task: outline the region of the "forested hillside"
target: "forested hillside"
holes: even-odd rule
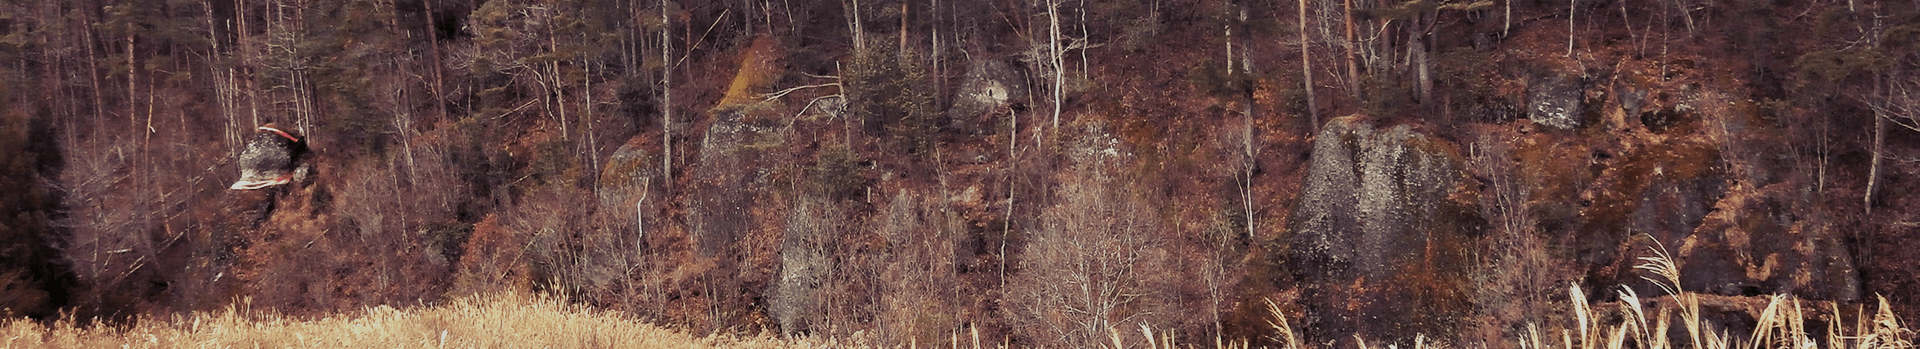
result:
[[[1738,339],[1765,329],[1771,294],[1807,302],[1807,326],[1865,326],[1881,295],[1899,318],[1920,319],[1920,167],[1920,2],[1895,0],[1099,0],[624,0],[0,0],[0,305],[11,317],[125,324],[236,305],[314,320],[377,306],[437,306],[476,295],[541,293],[684,332],[864,338],[882,346],[946,342],[964,332],[1015,347],[1135,346],[1142,326],[1195,343],[1285,344],[1271,321],[1285,313],[1309,347],[1452,345],[1508,347],[1589,328],[1588,306],[1665,312],[1695,302],[1691,320]],[[303,138],[311,171],[286,186],[230,191],[246,141],[269,122]]]

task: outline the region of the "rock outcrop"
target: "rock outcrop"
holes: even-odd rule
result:
[[[972,61],[969,65],[964,81],[954,93],[952,105],[946,112],[949,128],[971,134],[978,134],[992,127],[993,115],[1011,114],[1010,108],[1027,98],[1026,81],[1019,71],[1002,61],[986,59]]]
[[[299,138],[270,123],[257,128],[256,134],[238,158],[241,175],[228,189],[239,190],[247,190],[258,189],[285,184],[294,180],[305,172],[305,168],[301,166],[307,152],[306,144]]]
[[[1471,307],[1465,295],[1472,259],[1469,251],[1483,224],[1464,184],[1463,164],[1456,146],[1419,132],[1411,124],[1377,128],[1370,120],[1354,116],[1330,120],[1314,143],[1311,165],[1286,235],[1285,262],[1292,270],[1302,290],[1300,303],[1307,308],[1306,330],[1312,342],[1349,341],[1356,332],[1367,338],[1412,338],[1417,334],[1449,333]]]
[[[1569,130],[1581,127],[1584,123],[1582,119],[1583,93],[1582,83],[1579,78],[1555,74],[1531,80],[1528,85],[1527,117],[1536,123],[1564,130]]]

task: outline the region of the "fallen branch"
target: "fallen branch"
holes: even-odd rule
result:
[[[762,95],[763,101],[768,101],[780,98],[792,92],[804,89],[823,87],[830,87],[828,86],[837,87],[842,85],[836,81],[835,83],[831,83],[799,86],[790,88],[775,92]]]

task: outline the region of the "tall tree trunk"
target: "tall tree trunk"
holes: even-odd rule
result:
[[[852,34],[853,44],[856,53],[865,52],[864,28],[860,16],[860,9],[859,0],[852,0],[850,10],[849,8],[851,22],[849,23]]]
[[[1879,186],[1879,176],[1883,154],[1883,145],[1885,130],[1885,116],[1881,113],[1882,108],[1872,108],[1874,112],[1874,125],[1869,173],[1867,179],[1867,185],[1863,199],[1866,214],[1870,216],[1873,208],[1874,195]],[[1880,82],[1881,77],[1876,76],[1875,93],[1875,98],[1880,98],[1882,86]]]
[[[129,134],[144,133],[138,130],[137,115],[137,74],[138,68],[135,55],[135,45],[134,26],[128,23],[127,28],[128,32],[125,41],[126,45],[127,87],[128,98],[126,102],[127,104],[129,127]]]
[[[1573,57],[1575,22],[1575,13],[1577,9],[1577,0],[1569,0],[1568,26],[1567,57]]]
[[[104,97],[99,74],[99,64],[101,58],[96,50],[96,43],[91,28],[95,22],[88,20],[83,20],[83,27],[88,29],[79,30],[82,34],[85,47],[87,51],[88,74],[92,91],[91,95],[94,107],[93,119],[89,123],[90,128],[98,129],[100,118],[105,116]]]
[[[1501,38],[1504,40],[1510,33],[1512,22],[1512,0],[1503,0],[1504,6],[1504,11],[1503,28]]]
[[[661,50],[662,78],[661,93],[662,97],[661,110],[661,120],[663,144],[663,189],[671,190],[673,181],[672,105],[671,90],[672,62],[670,56],[671,48],[670,29],[671,25],[667,0],[660,0],[661,12]]]
[[[1062,90],[1064,81],[1063,56],[1062,48],[1060,44],[1060,29],[1057,9],[1058,3],[1054,0],[1047,0],[1046,4],[1049,17],[1049,46],[1051,63],[1054,75],[1053,98],[1052,127],[1056,130],[1059,126],[1059,117],[1062,111],[1062,99],[1064,94]]]
[[[582,94],[584,101],[582,121],[586,140],[586,150],[589,161],[589,166],[597,181],[600,167],[598,159],[597,140],[593,127],[594,121],[593,111],[594,107],[592,97],[594,92],[593,87],[592,62],[583,56],[580,61],[580,65],[585,69],[584,79],[585,89]]]
[[[943,67],[940,60],[942,47],[940,33],[941,19],[939,9],[939,0],[932,0],[929,10],[931,45],[929,64],[933,73],[932,81],[934,106],[937,108],[944,105],[942,101],[945,95],[943,90],[944,84],[944,76]]]
[[[1420,13],[1414,15],[1414,20],[1409,26],[1411,33],[1408,44],[1408,60],[1414,74],[1417,103],[1422,106],[1429,106],[1431,102],[1431,94],[1430,65],[1425,43],[1425,34],[1437,18],[1428,19],[1426,14]]]
[[[439,118],[444,119],[448,117],[444,88],[444,74],[442,69],[440,44],[435,16],[435,0],[425,0],[425,14],[431,46],[429,50],[432,65],[433,83],[433,90],[436,112]]]
[[[229,156],[238,155],[241,148],[241,134],[232,107],[231,86],[224,77],[217,62],[221,52],[219,44],[222,38],[218,34],[212,0],[203,1],[206,17],[208,37],[211,49],[208,55],[207,67],[210,78],[214,85],[216,103],[220,113],[227,121],[222,134],[229,151]]]
[[[909,15],[908,2],[904,1],[900,4],[900,15],[901,13],[898,42],[897,55],[903,58],[907,56],[908,50],[908,19]]]
[[[1306,94],[1307,106],[1310,124],[1308,128],[1309,134],[1316,132],[1320,124],[1318,114],[1317,101],[1315,97],[1313,75],[1307,30],[1308,19],[1307,14],[1307,0],[1298,0],[1299,38],[1300,42],[1302,71],[1304,76],[1304,87]],[[1349,68],[1352,62],[1351,48],[1349,46],[1348,55]],[[1347,33],[1351,45],[1351,27],[1349,24]],[[1349,8],[1352,0],[1348,0]]]
[[[1233,28],[1233,22],[1230,21],[1228,25],[1225,26],[1225,59],[1224,61],[1227,75],[1232,76],[1234,69],[1234,56],[1235,58],[1233,47],[1235,43],[1234,41]]]
[[[1345,24],[1346,67],[1348,75],[1348,84],[1349,94],[1353,96],[1356,100],[1361,97],[1360,80],[1361,78],[1358,72],[1357,63],[1356,44],[1357,46],[1353,13],[1354,11],[1353,0],[1345,0],[1344,20]]]
[[[564,141],[571,141],[571,135],[565,103],[566,99],[564,89],[565,80],[559,64],[563,60],[557,59],[546,65],[550,71],[548,75],[551,82],[551,104],[557,113],[557,118],[560,122]],[[547,36],[549,43],[549,53],[558,55],[559,51],[557,41],[558,33],[554,32],[555,14],[558,10],[548,11],[545,21],[545,26],[548,32]]]

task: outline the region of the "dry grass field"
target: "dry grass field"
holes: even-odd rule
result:
[[[862,347],[856,344],[720,335],[700,337],[677,330],[651,325],[622,314],[594,310],[545,297],[507,294],[466,298],[441,306],[406,309],[380,307],[317,319],[296,319],[254,313],[240,306],[219,312],[167,319],[143,319],[133,326],[78,326],[72,322],[46,326],[23,320],[11,320],[3,326],[0,344],[7,348],[454,348],[787,348]]]
[[[316,319],[295,319],[255,312],[238,305],[219,312],[167,319],[144,319],[131,326],[82,326],[69,322],[48,326],[25,320],[11,320],[0,326],[5,348],[580,348],[872,348],[871,338],[779,338],[772,336],[693,335],[680,330],[655,326],[621,313],[600,311],[548,297],[511,294],[468,297],[440,306],[405,309],[385,307]],[[1651,299],[1621,290],[1616,301],[1590,305],[1578,286],[1568,289],[1577,321],[1569,328],[1542,329],[1531,325],[1526,335],[1512,339],[1522,349],[1913,349],[1915,334],[1895,317],[1883,297],[1875,309],[1858,309],[1850,315],[1840,309],[1809,309],[1791,296],[1774,296],[1755,318],[1759,322],[1751,336],[1733,336],[1728,329],[1701,316],[1700,295],[1677,288],[1678,270],[1662,251],[1637,266],[1670,294]],[[1245,344],[1186,340],[1175,334],[1144,327],[1111,329],[1102,343],[1079,343],[1085,348],[1117,348],[1140,342],[1151,348],[1246,348]],[[1278,305],[1269,302],[1272,334],[1287,349],[1306,349]],[[908,348],[961,348],[1006,347],[976,334],[954,333],[947,343],[909,343]],[[1481,343],[1453,344],[1416,338],[1411,349],[1435,349],[1488,347]],[[1363,341],[1358,349],[1388,349],[1394,346],[1370,346]]]

